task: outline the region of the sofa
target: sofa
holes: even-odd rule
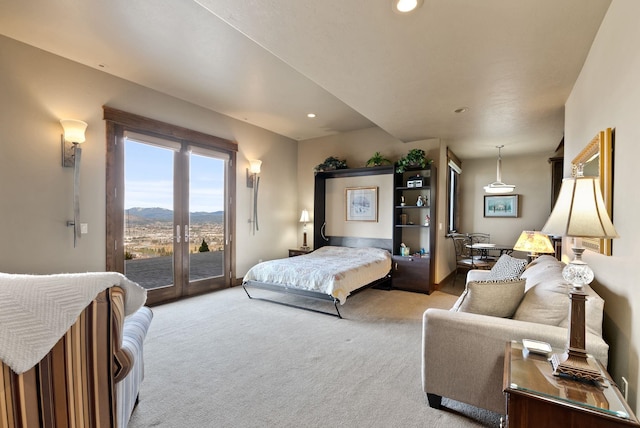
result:
[[[143,304],[146,298],[146,291],[119,274],[107,273],[103,274],[76,274],[45,276],[13,275],[0,274],[0,294],[3,324],[0,328],[0,417],[0,426],[30,428],[39,427],[126,427],[137,400],[139,388],[144,375],[143,344],[153,316],[151,310]]]
[[[568,295],[570,287],[562,277],[563,263],[547,255],[538,258],[528,265],[521,275],[509,278],[495,279],[495,272],[487,270],[472,270],[468,273],[465,290],[452,308],[448,310],[429,308],[423,314],[422,361],[422,385],[431,407],[439,408],[444,397],[502,414],[506,414],[503,386],[503,373],[505,346],[508,341],[530,339],[547,342],[554,348],[565,349],[568,341],[569,307],[570,301]],[[584,290],[588,295],[585,308],[586,328],[586,350],[607,367],[609,345],[602,339],[602,326],[604,301],[587,285]]]

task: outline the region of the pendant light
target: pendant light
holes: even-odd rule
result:
[[[484,187],[485,192],[494,194],[497,193],[510,193],[515,189],[515,185],[509,185],[502,182],[501,173],[501,149],[505,145],[496,146],[498,149],[497,174],[496,181]]]

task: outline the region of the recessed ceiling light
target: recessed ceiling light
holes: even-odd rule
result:
[[[454,113],[464,113],[468,111],[470,109],[467,107],[461,107],[456,109],[455,108]]]
[[[422,4],[423,0],[392,0],[392,8],[396,13],[405,14],[409,13],[413,11],[418,8]]]
[[[314,113],[308,113],[307,116],[309,118],[315,118],[316,116],[316,114]]]

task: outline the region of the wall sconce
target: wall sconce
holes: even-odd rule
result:
[[[64,119],[60,121],[64,131],[61,139],[62,153],[62,163],[63,167],[73,167],[75,163],[76,150],[81,150],[78,144],[85,143],[85,131],[87,127],[87,123],[77,120]]]
[[[258,224],[258,215],[257,202],[259,182],[260,178],[258,175],[261,171],[262,160],[250,160],[250,167],[246,169],[247,179],[247,188],[253,188],[253,214],[252,219],[249,219],[249,222],[252,223],[252,229],[253,235],[259,229]]]
[[[261,166],[262,162],[261,160],[250,160],[250,167],[246,169],[247,185],[248,188],[253,188],[257,179],[257,174],[259,174],[261,170]]]
[[[303,245],[300,249],[306,250],[310,249],[309,248],[307,242],[307,232],[306,230],[307,224],[310,220],[309,214],[308,210],[304,209],[303,208],[300,219],[299,221],[304,224],[303,227]]]
[[[82,150],[79,144],[85,142],[85,131],[87,127],[87,123],[77,120],[61,120],[60,122],[63,128],[64,132],[61,138],[62,150],[62,163],[63,167],[74,167],[74,198],[73,203],[74,219],[67,222],[67,227],[74,227],[74,247],[76,247],[77,241],[81,236],[80,209],[79,189],[80,185],[79,181],[80,167]]]

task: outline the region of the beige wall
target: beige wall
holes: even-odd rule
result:
[[[242,277],[248,268],[261,259],[285,257],[287,248],[296,245],[296,222],[298,213],[296,175],[297,147],[294,141],[222,115],[0,36],[0,95],[0,200],[2,204],[0,228],[3,244],[0,249],[0,271],[15,273],[43,273],[97,271],[105,269],[105,127],[101,107],[105,105],[236,141],[240,144],[236,170],[237,184],[236,277]],[[81,178],[81,222],[89,224],[89,233],[83,236],[77,248],[73,247],[72,233],[65,222],[72,218],[73,170],[60,167],[60,118],[80,119],[88,122],[87,141],[83,147]],[[250,191],[245,184],[245,169],[252,158],[263,159],[260,192],[260,232],[250,235]]]
[[[613,240],[613,256],[607,257],[587,251],[584,258],[594,270],[596,279],[593,286],[605,299],[604,335],[610,346],[609,368],[617,384],[622,384],[621,377],[627,378],[630,384],[629,401],[636,412],[640,409],[638,391],[640,383],[639,361],[640,347],[640,287],[637,280],[639,276],[638,272],[640,225],[637,219],[640,208],[640,200],[637,182],[637,166],[640,156],[640,52],[637,48],[640,44],[640,27],[637,22],[640,15],[640,2],[633,0],[613,0],[594,42],[584,66],[565,107],[565,172],[571,161],[579,152],[599,131],[610,127],[615,129],[613,222],[621,238]]]
[[[508,157],[502,156],[502,178],[503,182],[517,186],[512,194],[519,194],[519,218],[484,218],[484,198],[485,194],[483,187],[496,180],[496,173],[497,151],[496,158],[463,160],[461,180],[461,225],[460,232],[466,233],[473,232],[490,233],[492,242],[507,245],[514,245],[522,230],[541,230],[551,211],[551,168],[547,158],[552,156],[553,152],[533,156],[521,157]],[[525,254],[514,254],[519,257]]]

